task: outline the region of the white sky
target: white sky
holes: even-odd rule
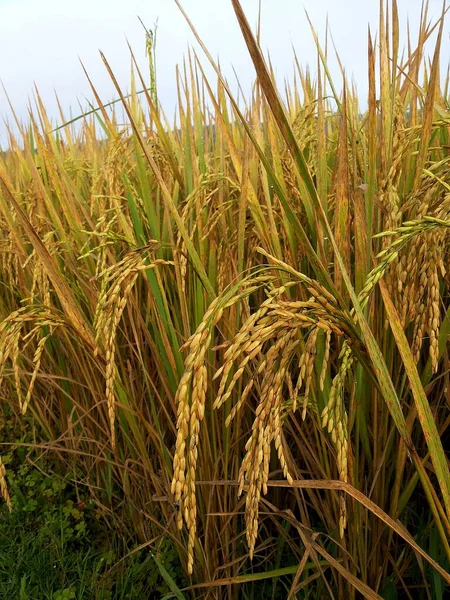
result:
[[[104,102],[116,97],[99,55],[99,49],[104,52],[124,89],[129,87],[130,59],[126,38],[130,42],[144,69],[146,65],[144,31],[137,17],[141,17],[149,29],[158,18],[157,69],[159,97],[168,116],[172,117],[176,101],[175,64],[180,64],[189,45],[197,46],[188,26],[173,0],[0,0],[0,77],[20,119],[26,118],[28,105],[36,83],[51,118],[58,119],[54,90],[68,114],[71,106],[74,116],[80,112],[79,103],[85,108],[92,95],[78,59],[83,61]],[[316,62],[315,46],[305,14],[306,9],[323,42],[327,14],[334,41],[348,74],[353,74],[364,105],[367,92],[367,27],[370,22],[373,33],[377,28],[379,0],[262,0],[262,46],[269,51],[279,82],[293,73],[292,44],[302,65],[310,64],[313,69]],[[247,93],[254,75],[230,0],[182,0],[182,4],[213,56],[219,56],[222,67],[230,81],[234,80],[233,65]],[[406,21],[409,16],[412,34],[417,32],[422,0],[398,0],[402,31],[406,33]],[[3,119],[10,113],[4,95],[0,88],[0,146],[5,142]],[[258,0],[240,0],[251,24],[256,25]],[[443,43],[443,71],[447,68],[449,57],[449,29],[447,20]],[[430,18],[438,17],[442,7],[442,0],[430,0]],[[331,71],[339,79],[338,70],[334,66]]]

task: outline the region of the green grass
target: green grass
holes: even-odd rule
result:
[[[2,430],[3,443],[8,444],[3,456],[8,469],[13,509],[11,514],[4,505],[0,509],[0,597],[22,600],[60,600],[72,598],[76,600],[130,600],[136,598],[160,598],[172,591],[166,580],[167,576],[182,581],[181,565],[171,543],[160,543],[158,549],[153,545],[140,549],[133,533],[115,529],[107,524],[107,518],[79,486],[75,487],[70,476],[63,476],[58,464],[32,450],[30,420],[18,430],[17,423],[10,415],[3,422]]]

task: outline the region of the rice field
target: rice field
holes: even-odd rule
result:
[[[118,103],[105,106],[90,78],[97,109],[68,123],[61,106],[61,127],[54,128],[39,97],[27,127],[18,122],[0,159],[0,374],[2,406],[10,406],[18,419],[31,414],[39,433],[34,447],[54,456],[101,508],[111,526],[131,530],[156,558],[162,543],[169,539],[178,553],[188,586],[173,582],[174,598],[444,598],[450,584],[449,364],[450,116],[448,65],[440,65],[441,45],[448,43],[444,16],[431,24],[423,5],[418,38],[410,38],[402,55],[397,2],[381,3],[378,33],[367,36],[369,101],[362,103],[343,66],[340,82],[331,80],[327,53],[312,28],[317,45],[316,75],[294,55],[295,79],[281,91],[237,0],[231,0],[257,75],[249,102],[237,101],[191,23],[203,56],[190,51],[177,73],[178,109],[175,123],[169,121],[159,103],[151,34],[148,38],[149,73],[141,73],[133,56],[131,95],[120,89],[105,56],[101,56],[117,90]],[[8,472],[0,458],[0,494],[9,506]],[[430,59],[424,48],[431,37],[435,44]],[[214,68],[215,78],[204,76],[207,63]]]

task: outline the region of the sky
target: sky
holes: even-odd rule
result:
[[[92,94],[80,63],[82,60],[104,103],[117,97],[99,54],[99,49],[105,54],[121,86],[130,89],[130,56],[127,44],[128,39],[141,67],[146,69],[145,32],[138,18],[150,29],[158,19],[157,42],[157,74],[159,98],[167,115],[173,117],[176,103],[175,66],[181,63],[189,46],[199,49],[186,21],[173,0],[0,0],[0,79],[19,118],[26,120],[35,84],[54,123],[59,119],[55,95],[55,90],[66,115],[76,115],[87,108]],[[317,64],[316,51],[306,12],[323,42],[327,18],[336,48],[348,74],[354,76],[363,105],[367,95],[367,30],[369,23],[373,33],[377,30],[379,0],[262,0],[262,48],[269,52],[279,82],[293,77],[293,46],[302,66]],[[183,6],[212,55],[219,58],[221,66],[230,82],[235,81],[234,68],[245,92],[249,93],[254,74],[230,0],[180,0]],[[401,30],[405,31],[408,18],[413,36],[417,31],[422,0],[398,0]],[[4,120],[12,118],[5,95],[0,88],[0,146],[4,146],[6,138]],[[251,26],[256,27],[259,0],[240,0]],[[447,68],[450,54],[449,15],[444,34],[443,68]],[[442,8],[442,0],[430,0],[429,16],[436,19]],[[339,80],[339,71],[335,60],[331,60],[332,75]]]

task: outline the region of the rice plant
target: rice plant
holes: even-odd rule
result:
[[[173,593],[189,598],[324,598],[443,598],[450,581],[450,474],[445,448],[449,438],[449,313],[450,141],[449,77],[441,78],[440,51],[445,39],[445,8],[436,23],[429,23],[426,3],[422,7],[418,39],[409,38],[404,56],[399,52],[400,24],[396,1],[381,2],[378,34],[367,38],[369,96],[366,111],[342,68],[342,82],[333,81],[316,31],[317,69],[315,77],[294,54],[295,77],[282,95],[238,1],[231,0],[257,74],[249,102],[238,101],[186,15],[186,19],[216,77],[207,79],[201,57],[191,50],[177,72],[178,114],[171,124],[158,102],[153,44],[148,49],[149,74],[141,73],[133,56],[131,94],[121,90],[106,57],[102,59],[116,87],[118,102],[105,105],[90,78],[97,108],[75,120],[54,128],[36,91],[37,106],[26,127],[17,121],[18,137],[10,130],[8,149],[0,155],[1,294],[0,299],[0,372],[2,399],[20,417],[27,411],[46,434],[35,446],[54,454],[77,484],[86,488],[113,526],[131,528],[156,556],[165,539],[175,544],[190,585]],[[0,492],[9,503],[8,472],[0,461]],[[429,61],[424,48],[434,35],[434,55]]]

